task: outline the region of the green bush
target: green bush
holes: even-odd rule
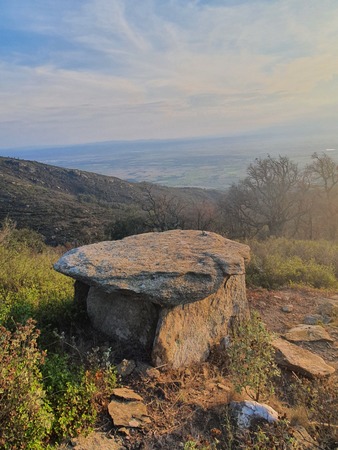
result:
[[[252,259],[247,268],[247,281],[249,285],[265,287],[266,288],[277,288],[294,284],[308,286],[316,288],[334,289],[338,287],[338,245],[332,244],[332,242],[320,241],[316,242],[312,241],[297,241],[280,238],[278,239],[272,238],[266,241],[252,241],[248,242],[252,251]]]
[[[15,222],[10,219],[5,219],[1,225],[0,230],[0,243],[18,251],[24,248],[28,248],[33,251],[39,253],[43,252],[47,248],[44,242],[44,237],[40,234],[33,230],[27,228],[17,229]]]
[[[71,311],[73,303],[73,283],[71,279],[56,272],[52,266],[59,256],[55,250],[47,249],[39,254],[28,247],[14,248],[9,245],[0,244],[0,325],[10,326],[14,321],[23,323],[30,317],[34,317],[38,322],[39,329],[51,325],[55,326],[65,322]]]
[[[67,355],[53,354],[48,357],[42,370],[44,378],[44,383],[48,399],[52,407],[54,414],[54,419],[52,431],[55,438],[58,439],[76,435],[90,431],[95,422],[99,408],[99,403],[102,398],[108,398],[111,394],[112,389],[116,387],[116,377],[115,370],[111,365],[105,368],[91,367],[85,371],[83,367],[72,363]]]
[[[53,354],[47,359],[43,371],[45,385],[48,399],[54,411],[53,434],[58,439],[76,435],[82,432],[90,430],[96,419],[96,410],[93,404],[92,399],[96,389],[95,383],[90,378],[89,373],[84,371],[82,367],[71,366],[68,357],[64,355]]]
[[[273,388],[272,379],[280,374],[280,373],[274,361],[274,350],[271,344],[272,336],[266,329],[256,313],[252,313],[251,317],[241,322],[235,323],[233,329],[231,337],[231,341],[227,352],[229,360],[229,369],[233,377],[235,390],[240,393],[244,388],[250,397],[257,401],[263,396],[267,397],[273,393]]]
[[[33,321],[29,320],[25,325],[18,325],[15,331],[11,332],[0,326],[0,447],[5,450],[33,449],[37,450],[46,448],[43,444],[52,426],[53,416],[44,391],[40,366],[44,362],[45,354],[37,348],[37,340],[39,333]]]

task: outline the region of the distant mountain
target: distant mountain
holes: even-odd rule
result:
[[[28,227],[40,232],[49,244],[82,243],[97,241],[105,238],[105,231],[108,225],[118,218],[125,217],[131,210],[141,213],[144,200],[150,187],[154,196],[174,197],[187,204],[216,204],[222,195],[219,191],[194,188],[171,188],[143,183],[130,183],[117,178],[74,169],[67,169],[30,161],[0,157],[0,222],[8,217],[14,220],[19,228]]]

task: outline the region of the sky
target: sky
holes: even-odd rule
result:
[[[227,136],[268,131],[311,133],[336,135],[338,120],[338,0],[56,0],[2,0],[0,11],[0,148],[47,146],[114,140],[163,139],[206,136]]]

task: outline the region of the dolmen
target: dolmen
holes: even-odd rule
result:
[[[118,241],[107,241],[75,248],[63,255],[54,267],[58,271],[75,279],[75,300],[85,304],[90,319],[94,327],[128,348],[132,348],[155,366],[183,367],[206,360],[212,347],[220,344],[228,334],[233,321],[248,316],[248,310],[245,286],[245,263],[249,258],[249,247],[229,240],[215,233],[192,230],[175,230],[160,233],[154,232],[131,236]]]

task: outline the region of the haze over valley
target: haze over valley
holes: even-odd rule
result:
[[[0,150],[0,155],[32,160],[66,168],[72,168],[117,177],[128,181],[137,182],[145,181],[169,186],[184,187],[196,187],[224,189],[245,176],[247,166],[257,158],[264,158],[269,154],[273,156],[284,155],[288,156],[302,167],[310,162],[312,153],[326,152],[334,159],[338,159],[338,138],[304,137],[277,134],[263,134],[213,138],[161,140],[115,141],[100,142],[80,145],[22,149],[6,149]]]

